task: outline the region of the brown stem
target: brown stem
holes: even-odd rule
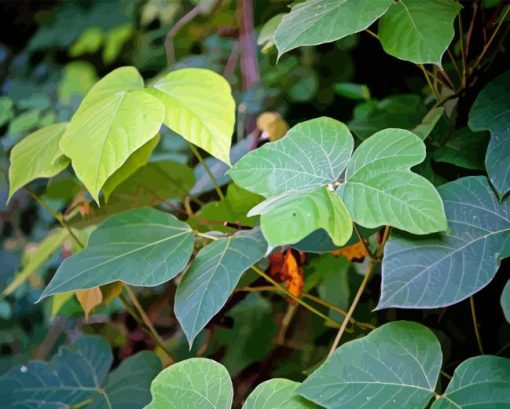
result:
[[[470,306],[473,324],[474,330],[478,345],[479,350],[482,355],[484,354],[484,350],[479,329],[479,326],[477,318],[476,309],[473,296],[469,297],[470,302]]]

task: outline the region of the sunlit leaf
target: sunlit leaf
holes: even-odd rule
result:
[[[307,401],[295,393],[300,383],[284,379],[275,378],[259,384],[252,393],[248,397],[242,408],[245,409],[269,409],[273,408],[284,409],[311,409],[316,408],[314,404]]]

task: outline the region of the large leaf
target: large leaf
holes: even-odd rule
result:
[[[242,408],[245,409],[309,409],[316,408],[314,404],[305,400],[296,394],[296,390],[300,384],[296,382],[285,379],[279,379],[278,378],[269,380],[258,385],[252,393],[248,397]]]
[[[441,347],[435,336],[428,328],[413,322],[398,321],[383,325],[364,338],[344,344],[313,373],[298,389],[299,394],[329,409],[343,408],[386,409],[396,409],[409,408],[424,409],[432,397],[440,370],[442,358]]]
[[[275,41],[280,56],[290,50],[302,46],[319,44],[334,41],[363,30],[367,28],[385,12],[391,4],[391,0],[307,0],[293,6],[290,13],[284,16],[275,33]]]
[[[432,409],[462,409],[473,408],[477,409],[488,408],[500,408],[502,409],[510,407],[510,360],[504,358],[493,356],[479,356],[467,360],[460,364],[456,369],[453,376],[444,394],[432,405]]]
[[[481,170],[485,170],[484,159],[489,139],[485,132],[473,132],[468,128],[461,128],[454,132],[445,145],[440,147],[434,151],[432,158],[437,162],[444,162],[468,169]]]
[[[132,154],[155,136],[159,130],[163,120],[165,108],[161,102],[143,89],[143,80],[137,70],[132,67],[123,67],[113,71],[94,85],[81,104],[68,126],[60,142],[60,146],[65,155],[71,159],[73,167],[78,177],[84,184],[95,200],[98,201],[99,192],[108,178],[123,165]]]
[[[375,134],[361,144],[355,152],[347,167],[345,181],[336,191],[343,199],[354,221],[363,226],[370,228],[388,225],[417,234],[424,234],[444,230],[447,226],[441,198],[433,185],[421,176],[410,171],[411,167],[423,161],[426,155],[424,142],[413,133],[402,129],[386,129]]]
[[[486,152],[485,163],[490,180],[493,185],[501,197],[510,191],[510,129],[508,125],[510,121],[510,71],[507,71],[486,86],[480,93],[476,99],[469,113],[469,127],[473,130],[477,131],[482,130],[490,130],[491,134],[491,138]]]
[[[214,241],[202,249],[195,258],[190,268],[184,275],[178,287],[175,297],[175,313],[190,344],[192,344],[195,337],[224,305],[244,272],[263,257],[267,250],[267,245],[259,230],[255,229],[250,231],[240,231],[234,235]]]
[[[329,184],[334,182],[339,178],[351,155],[353,147],[353,139],[348,129],[343,123],[327,117],[322,117],[300,123],[289,130],[285,137],[275,142],[269,143],[247,154],[236,163],[228,173],[237,185],[266,197],[280,194],[288,191]]]
[[[137,286],[154,286],[168,281],[185,268],[193,249],[193,233],[188,225],[176,219],[173,215],[152,209],[142,208],[132,210],[112,217],[101,225],[92,233],[87,247],[81,252],[65,260],[59,268],[41,296],[41,299],[54,294],[74,290],[95,287],[116,281],[120,281]]]
[[[510,235],[510,200],[500,203],[486,180],[486,177],[464,177],[439,188],[443,200],[450,229],[448,233],[417,237],[397,232],[392,233],[386,246],[382,269],[382,293],[378,308],[400,307],[405,308],[433,308],[451,305],[468,297],[486,286],[493,278],[498,268],[501,258],[505,257],[504,246]]]
[[[23,186],[37,178],[54,176],[67,167],[69,163],[69,159],[64,156],[59,146],[59,142],[67,126],[67,123],[58,123],[41,129],[29,135],[18,143],[11,151],[10,159],[11,165],[9,169],[9,178],[10,184],[8,201],[12,197],[15,192]]]
[[[127,160],[113,175],[108,178],[103,187],[105,202],[108,202],[110,196],[115,189],[139,169],[145,165],[149,159],[153,151],[158,143],[160,138],[158,134],[133,153]]]
[[[248,216],[261,215],[260,222],[262,232],[270,247],[297,243],[316,230],[321,229],[326,231],[335,245],[340,246],[346,243],[352,235],[352,220],[346,207],[342,201],[334,192],[330,192],[325,186],[314,189],[307,189],[299,191],[292,191],[266,200],[249,211]]]
[[[151,386],[152,402],[144,409],[230,409],[233,397],[233,387],[228,373],[223,366],[212,360],[203,358],[193,358],[175,364],[162,371],[153,381]]]
[[[385,51],[389,54],[401,59],[419,64],[430,63],[440,66],[442,57],[453,38],[455,33],[453,23],[455,18],[462,8],[455,0],[401,0],[394,3],[380,20],[379,25],[379,37]]]
[[[231,87],[224,78],[210,70],[195,68],[186,68],[169,73],[155,84],[154,88],[159,91],[153,94],[164,103],[166,110],[164,122],[167,126],[190,142],[200,147],[212,155],[230,165],[229,153],[235,118],[235,102],[231,94]]]
[[[104,339],[94,336],[84,336],[72,345],[60,348],[59,352],[49,362],[35,361],[15,368],[0,378],[0,400],[4,409],[35,408],[64,408],[89,402],[88,408],[101,409],[138,409],[147,403],[150,398],[147,388],[150,382],[161,368],[159,360],[153,352],[142,352],[123,361],[120,366],[107,377],[113,358],[109,344]],[[119,385],[119,375],[122,375],[122,385]],[[129,405],[125,400],[129,396]]]

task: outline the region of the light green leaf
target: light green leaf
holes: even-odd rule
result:
[[[15,134],[27,132],[35,127],[39,121],[40,113],[39,109],[31,109],[24,112],[14,118],[9,124],[8,133],[11,134]]]
[[[60,228],[54,230],[47,235],[45,239],[40,242],[35,250],[28,255],[26,264],[24,264],[23,268],[2,292],[2,296],[6,296],[11,294],[44,264],[60,247],[68,235],[67,229]]]
[[[267,21],[265,22],[260,31],[257,41],[258,45],[262,46],[262,53],[266,53],[275,45],[274,40],[274,34],[284,15],[284,12],[279,14],[275,15]]]
[[[505,318],[510,325],[510,280],[508,280],[503,290],[501,297],[501,304]]]
[[[2,96],[1,98],[0,96],[0,126],[2,126],[12,118],[13,114],[13,102],[10,98],[6,96]]]
[[[453,24],[455,18],[462,8],[456,0],[401,0],[394,3],[380,20],[379,25],[379,37],[385,51],[392,56],[419,64],[431,63],[441,66],[442,57],[454,37],[455,32]]]
[[[490,130],[491,134],[491,138],[486,152],[485,163],[490,180],[501,198],[507,194],[510,190],[510,129],[508,125],[510,121],[510,69],[488,84],[480,93],[476,99],[469,113],[469,126],[473,131]]]
[[[444,107],[434,107],[426,114],[421,123],[411,131],[420,137],[420,139],[425,140],[430,134],[433,130],[443,114],[444,110]]]
[[[400,129],[386,129],[375,134],[358,147],[347,167],[345,181],[336,191],[343,199],[354,221],[368,228],[389,225],[416,234],[425,234],[438,231],[446,230],[447,225],[441,198],[433,185],[421,176],[410,171],[411,167],[425,160],[425,146],[421,139],[411,132]]]
[[[95,68],[92,64],[84,61],[74,61],[65,65],[63,69],[63,76],[58,85],[58,99],[65,104],[69,104],[76,97],[81,99],[91,88],[98,80]]]
[[[242,157],[231,169],[228,173],[239,186],[267,197],[277,195],[288,191],[324,185],[335,182],[339,178],[351,155],[353,147],[353,139],[348,129],[343,123],[327,117],[322,117],[300,123],[289,130],[284,138],[272,143],[268,143]]]
[[[432,397],[440,370],[442,358],[441,347],[435,336],[428,328],[414,322],[398,321],[383,325],[363,338],[344,344],[314,372],[308,377],[298,389],[299,394],[329,409],[345,408],[386,409],[398,409],[407,408],[424,409]]]
[[[505,358],[486,355],[488,356],[480,356],[469,359],[460,364],[456,369],[453,376],[444,394],[432,404],[432,409],[465,409],[472,408],[477,409],[488,408],[500,408],[502,409],[510,407],[510,360]]]
[[[185,268],[193,249],[193,233],[188,225],[176,219],[173,215],[152,209],[142,208],[132,210],[112,217],[97,228],[90,237],[88,245],[83,251],[65,260],[61,265],[41,296],[41,299],[57,293],[90,288],[110,283],[114,281],[120,281],[137,286],[154,286],[168,281]]]
[[[119,55],[124,45],[130,38],[134,34],[135,30],[132,24],[128,23],[123,25],[118,26],[107,32],[105,36],[105,41],[103,53],[103,60],[105,64],[111,64]]]
[[[202,358],[192,358],[172,365],[161,372],[153,381],[151,386],[152,402],[144,409],[230,409],[233,398],[233,387],[227,370],[221,365],[213,360]]]
[[[292,191],[266,200],[249,211],[248,216],[261,215],[260,222],[262,232],[270,247],[291,244],[298,242],[314,231],[322,228],[327,232],[335,245],[340,246],[346,243],[351,236],[353,227],[351,218],[347,209],[343,202],[334,192],[330,192],[325,186],[310,190]]]
[[[122,67],[113,71],[94,85],[81,104],[68,126],[60,142],[60,146],[65,155],[71,159],[74,170],[94,199],[98,202],[99,192],[108,178],[125,163],[129,156],[154,137],[159,130],[164,118],[164,106],[159,100],[143,90],[143,80],[134,67]]]
[[[262,383],[256,387],[254,391],[249,395],[243,406],[243,409],[311,409],[316,408],[314,404],[305,400],[296,394],[296,390],[300,384],[296,382],[285,379],[274,378]]]
[[[153,87],[158,91],[153,93],[158,99],[164,103],[166,110],[164,122],[168,127],[179,134],[188,141],[200,147],[217,158],[230,165],[229,153],[235,120],[235,102],[231,94],[231,87],[224,78],[210,70],[195,68],[187,68],[171,72],[156,83]]]
[[[122,166],[118,169],[108,178],[103,187],[105,202],[108,202],[110,196],[114,190],[140,168],[146,164],[159,141],[160,138],[158,134],[133,153]]]
[[[60,123],[45,127],[29,135],[22,140],[11,149],[9,175],[10,185],[8,201],[13,196],[16,191],[33,180],[39,178],[44,177],[48,178],[54,176],[67,167],[69,163],[69,159],[64,156],[59,146],[59,142],[66,128],[67,123]]]
[[[495,275],[504,254],[504,246],[510,235],[510,200],[500,203],[485,177],[466,177],[441,186],[439,190],[443,199],[450,232],[422,237],[411,236],[403,233],[393,232],[385,248],[385,255],[382,266],[382,292],[378,308],[437,308],[452,305],[465,299],[487,285]]]
[[[349,99],[358,100],[370,100],[370,90],[366,84],[359,84],[347,82],[340,83],[334,84],[334,89],[337,94]]]
[[[275,40],[280,56],[287,51],[301,46],[316,45],[337,40],[365,29],[385,13],[391,3],[391,0],[307,0],[293,6],[290,13],[284,16],[275,33]]]
[[[267,245],[259,229],[248,231],[241,231],[226,238],[215,240],[200,251],[180,282],[176,293],[174,310],[177,318],[191,346],[195,337],[224,305],[233,291],[243,273],[262,258],[267,250]]]

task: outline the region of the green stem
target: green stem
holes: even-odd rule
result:
[[[470,306],[472,318],[475,334],[480,352],[483,356],[484,352],[484,351],[480,333],[479,330],[479,326],[477,318],[476,310],[473,296],[469,297],[470,302]]]
[[[221,200],[224,200],[225,198],[217,181],[215,177],[208,166],[198,150],[192,143],[188,142],[188,144],[191,150],[196,157],[204,168],[210,179],[215,188],[216,191]]]

